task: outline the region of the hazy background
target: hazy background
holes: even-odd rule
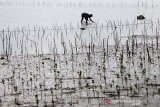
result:
[[[127,20],[132,21],[137,18],[136,17],[136,16],[141,14],[145,16],[146,16],[147,20],[154,19],[156,19],[160,17],[159,11],[160,7],[160,0],[86,0],[35,0],[0,0],[0,22],[1,20],[0,31],[4,28],[10,27],[11,28],[25,26],[42,25],[47,26],[51,26],[54,24],[60,25],[65,23],[68,24],[73,23],[71,24],[75,25],[80,22],[80,16],[82,12],[86,12],[91,13],[94,15],[93,20],[100,23],[105,23],[106,20],[120,20],[124,21]]]

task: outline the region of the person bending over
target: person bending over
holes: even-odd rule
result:
[[[82,24],[84,18],[86,22],[86,24],[88,24],[88,20],[92,21],[90,22],[95,22],[90,18],[94,16],[91,14],[86,13],[82,13],[81,16],[81,22]]]

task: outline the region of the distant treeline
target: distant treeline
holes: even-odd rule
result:
[[[124,7],[128,8],[126,7],[132,8],[130,7],[135,8],[140,7],[149,8],[153,8],[160,7],[160,3],[155,3],[141,2],[137,2],[136,4],[136,2],[132,4],[129,4],[125,2],[115,2],[117,3],[113,2],[115,3],[111,2],[107,2],[107,1],[104,3],[100,2],[96,3],[92,2],[93,3],[89,2],[91,3],[87,2],[89,3],[76,1],[77,2],[68,2],[56,1],[58,2],[52,1],[26,1],[28,2],[22,1],[16,1],[10,0],[6,1],[0,0],[0,7],[5,6],[30,6],[37,7],[35,6],[44,7],[84,7],[99,8],[115,7]]]

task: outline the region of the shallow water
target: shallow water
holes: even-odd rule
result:
[[[146,17],[147,21],[151,19],[154,20],[160,17],[159,15],[160,1],[158,0],[129,0],[131,1],[125,0],[113,0],[109,1],[103,0],[88,0],[87,2],[84,0],[77,0],[79,1],[71,0],[53,0],[55,1],[49,0],[33,0],[35,1],[29,0],[11,0],[3,1],[5,0],[0,0],[0,18],[1,22],[3,22],[0,27],[1,30],[8,27],[12,28],[17,27],[26,26],[31,25],[29,26],[40,25],[47,26],[51,27],[53,24],[62,25],[64,25],[65,22],[68,26],[71,22],[75,28],[78,22],[79,25],[80,23],[80,16],[82,12],[86,12],[91,13],[94,15],[93,19],[95,22],[104,23],[109,20],[115,21],[118,20],[126,21],[127,19],[129,22],[135,20],[138,15],[142,14]]]
[[[160,27],[159,16],[160,0],[113,0],[109,1],[101,0],[59,0],[55,1],[51,0],[7,0],[9,1],[0,0],[0,19],[2,23],[0,26],[0,54],[4,54],[0,56],[0,91],[0,106],[5,107],[18,106],[43,106],[47,105],[59,107],[85,107],[107,107],[143,107],[158,107],[160,98],[159,93],[159,82],[160,78],[159,69],[159,51],[156,43],[159,38]],[[94,14],[93,20],[96,22],[86,25],[80,24],[80,14],[85,11]],[[142,21],[137,21],[136,17],[141,14],[147,18]],[[117,85],[119,85],[121,90],[120,99],[117,95]],[[135,52],[129,57],[127,50],[127,42],[129,46],[129,51]],[[120,66],[121,62],[120,61],[124,53],[123,66],[125,67]],[[123,79],[129,74],[127,83],[123,82]],[[117,55],[115,55],[116,46],[118,46]],[[85,28],[85,30],[80,30],[81,26]],[[104,55],[108,48],[108,55]],[[120,74],[123,70],[124,74]],[[133,90],[129,89],[131,86]],[[137,86],[134,84],[138,84],[138,89]],[[138,94],[133,94],[138,92]]]

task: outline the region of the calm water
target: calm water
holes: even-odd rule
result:
[[[9,27],[11,28],[25,26],[31,25],[29,26],[38,25],[48,26],[50,27],[54,24],[61,25],[65,24],[65,23],[69,25],[71,23],[75,26],[80,23],[80,16],[82,12],[86,12],[91,13],[94,15],[93,20],[100,23],[104,23],[105,25],[106,20],[110,20],[114,21],[119,20],[125,21],[126,20],[132,21],[135,20],[137,15],[143,14],[148,20],[153,19],[151,20],[155,20],[160,17],[159,13],[160,5],[160,1],[158,0],[108,0],[110,1],[102,0],[77,0],[79,1],[73,0],[42,0],[10,0],[4,1],[6,0],[0,0],[0,18],[1,22],[0,29],[6,28]]]

